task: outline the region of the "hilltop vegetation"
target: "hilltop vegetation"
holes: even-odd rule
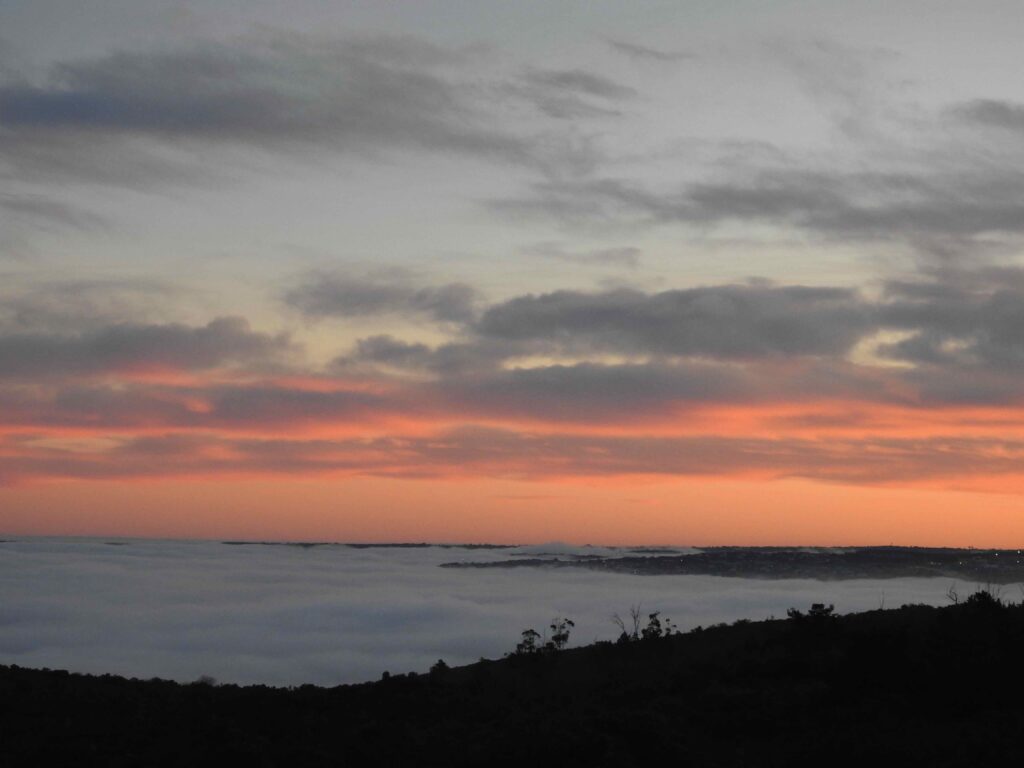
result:
[[[84,676],[55,671],[0,667],[0,764],[192,765],[241,759],[247,765],[597,765],[862,765],[868,763],[941,766],[995,764],[1024,756],[1024,672],[1018,659],[1024,644],[1024,610],[984,591],[945,608],[915,606],[836,617],[825,605],[791,613],[790,618],[700,629],[680,635],[662,630],[574,649],[555,643],[545,652],[517,652],[504,659],[452,669],[440,662],[429,674],[390,675],[379,682],[333,688],[307,686],[285,689]]]

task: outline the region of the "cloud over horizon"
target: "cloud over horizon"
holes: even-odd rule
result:
[[[952,481],[966,476],[1004,478],[1016,474],[1024,441],[1024,424],[1015,413],[1024,396],[1019,377],[1022,353],[1016,328],[1024,301],[1024,277],[1005,270],[939,273],[914,281],[891,281],[875,298],[850,289],[751,282],[655,292],[626,289],[531,294],[488,303],[467,284],[420,285],[326,278],[300,286],[287,296],[294,307],[312,317],[393,314],[441,321],[449,340],[439,345],[387,335],[364,337],[323,368],[308,360],[286,334],[255,333],[242,318],[222,318],[201,326],[112,324],[74,335],[14,330],[0,333],[0,445],[5,483],[50,477],[129,478],[277,473],[562,478],[629,475],[799,477],[858,485]],[[907,436],[900,427],[924,419],[924,431]],[[93,449],[81,451],[82,437],[93,441]]]

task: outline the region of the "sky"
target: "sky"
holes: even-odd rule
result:
[[[1024,266],[1024,87],[1019,36],[1024,9],[1018,2],[455,2],[202,2],[0,0],[0,533],[205,538],[718,544],[907,544],[1018,547],[1024,538]]]

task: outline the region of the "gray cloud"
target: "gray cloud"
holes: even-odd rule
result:
[[[331,363],[324,375],[340,377],[328,392],[256,383],[240,386],[210,385],[164,389],[142,383],[109,389],[74,385],[67,376],[114,375],[154,367],[199,370],[231,365],[272,371],[296,351],[285,336],[253,332],[242,319],[220,319],[203,326],[118,322],[118,316],[152,300],[145,286],[92,286],[68,283],[43,304],[34,298],[21,307],[12,295],[0,320],[0,370],[6,379],[47,381],[47,386],[28,393],[17,388],[1,393],[6,423],[239,427],[387,418],[394,415],[478,419],[543,417],[553,422],[617,422],[694,402],[794,402],[825,398],[894,403],[1012,402],[1023,396],[1019,375],[1024,359],[1018,330],[1024,317],[1024,270],[1002,269],[933,272],[913,281],[891,281],[876,300],[847,288],[787,286],[756,282],[647,293],[632,289],[526,295],[486,305],[465,285],[422,286],[384,277],[312,279],[288,298],[308,316],[350,318],[392,313],[440,321],[453,336],[437,346],[384,335],[365,337]],[[877,344],[875,354],[914,366],[887,369],[847,359],[853,348],[882,331],[900,331],[902,338]],[[352,376],[394,383],[388,395],[349,389],[345,383]]]
[[[920,283],[893,282],[887,286],[889,300],[883,307],[883,321],[886,325],[910,331],[912,335],[898,342],[883,346],[880,351],[887,356],[928,366],[951,369],[969,368],[987,373],[1020,371],[1024,366],[1024,338],[1021,333],[1024,322],[1024,270],[1004,268],[969,274],[950,272],[934,282]]]
[[[885,244],[945,263],[980,263],[1016,251],[1024,234],[1024,173],[1019,172],[1022,148],[1017,136],[1024,125],[1024,107],[1016,103],[983,99],[927,111],[907,97],[906,83],[892,78],[883,62],[897,59],[892,51],[857,50],[821,41],[795,45],[789,41],[769,48],[792,71],[832,131],[826,148],[764,151],[764,142],[743,146],[725,141],[709,143],[697,161],[680,168],[676,184],[667,173],[629,175],[606,164],[583,176],[535,180],[525,192],[486,200],[489,209],[506,216],[552,220],[567,227],[588,229],[598,224],[614,232],[682,224],[698,237],[716,228],[756,224],[812,236],[824,242]]]
[[[178,286],[157,280],[125,278],[110,279],[26,280],[13,275],[4,277],[4,286],[0,288],[0,334],[22,334],[27,333],[64,334],[98,330],[107,326],[126,323],[156,323],[172,314],[172,308],[180,310],[184,292]]]
[[[898,51],[877,45],[867,47],[851,46],[832,39],[819,37],[815,39],[777,39],[766,46],[772,57],[783,64],[795,77],[801,89],[832,124],[834,130],[851,142],[868,144],[876,140],[886,143],[892,140],[896,128],[913,121],[915,104],[907,98],[905,82],[894,77],[893,66],[901,59]]]
[[[419,315],[443,322],[465,322],[473,316],[477,295],[475,289],[464,283],[451,283],[439,286],[417,287],[400,274],[387,277],[357,277],[338,274],[318,273],[286,292],[284,298],[286,303],[309,317],[354,317],[386,314]]]
[[[348,361],[366,361],[404,368],[428,368],[435,356],[435,350],[423,343],[408,343],[389,335],[378,335],[359,340],[349,357],[337,359],[339,364]]]
[[[667,191],[655,191],[635,182],[610,178],[537,181],[528,196],[490,201],[489,207],[504,214],[555,219],[571,225],[599,222],[631,226],[679,223],[702,227],[732,223],[761,222],[803,230],[825,238],[847,241],[877,240],[898,243],[939,254],[985,253],[972,245],[975,238],[990,235],[1016,237],[1024,233],[1024,204],[1016,202],[1024,192],[1024,175],[1013,169],[981,165],[973,169],[937,169],[912,173],[858,173],[839,170],[808,171],[797,168],[756,173],[755,177],[715,182],[706,181]]]
[[[950,110],[954,116],[966,122],[1017,132],[1024,130],[1024,105],[1000,100],[988,99],[978,99],[957,105]]]
[[[912,391],[927,402],[1011,402],[1023,394],[1016,374],[1024,365],[1024,351],[1018,331],[1024,321],[1024,271],[1008,268],[923,273],[919,280],[887,282],[878,300],[847,288],[783,286],[759,282],[647,293],[629,288],[594,292],[566,291],[517,297],[489,305],[458,327],[462,339],[433,347],[388,336],[368,337],[334,362],[339,370],[375,369],[435,376],[467,403],[485,400],[501,410],[518,401],[526,413],[532,401],[552,419],[559,413],[588,413],[592,419],[617,396],[620,411],[642,406],[653,386],[664,395],[664,402],[724,398],[734,402],[770,397],[800,399],[826,396],[903,403]],[[914,365],[909,369],[878,369],[845,360],[855,346],[883,331],[900,332],[904,338],[874,346],[876,355]],[[508,367],[519,358],[550,357],[584,358],[573,365]],[[781,376],[775,363],[786,360],[797,379]],[[601,361],[607,355],[625,356],[631,363],[611,365]]]
[[[290,341],[284,335],[274,336],[252,331],[245,319],[228,317],[214,320],[201,328],[176,324],[154,325],[120,324],[78,334],[13,333],[0,336],[0,378],[34,378],[55,376],[92,375],[158,367],[191,370],[212,368],[230,363],[253,362],[264,364],[280,357],[291,349]]]
[[[870,312],[856,292],[845,289],[751,284],[708,287],[649,294],[627,289],[595,293],[567,291],[521,297],[487,308],[474,329],[485,338],[538,341],[569,352],[599,351],[632,354],[653,354],[734,358],[786,355],[842,355],[873,325]]]
[[[104,227],[106,223],[104,218],[79,207],[65,204],[46,196],[35,194],[22,194],[0,193],[0,208],[13,216],[25,219],[38,226],[51,227],[55,225],[80,229],[96,229]]]
[[[264,385],[264,386],[215,387],[197,392],[208,400],[210,411],[201,417],[200,423],[222,427],[262,427],[297,426],[313,424],[371,421],[376,417],[407,415],[429,409],[429,403],[413,403],[403,394],[381,395],[367,392],[348,390],[322,392]]]
[[[639,266],[642,252],[639,248],[630,246],[601,248],[589,250],[568,250],[558,243],[548,242],[543,242],[520,248],[521,252],[527,255],[538,256],[573,263],[600,266],[616,266],[634,269]]]
[[[764,395],[750,372],[712,363],[689,362],[674,365],[586,363],[497,370],[483,375],[446,380],[439,395],[448,401],[453,409],[457,407],[478,418],[499,418],[541,420],[551,423],[636,424],[638,420],[664,419],[667,410],[685,404],[758,400]]]
[[[217,384],[182,386],[145,383],[65,383],[42,387],[37,378],[35,387],[0,388],[0,424],[43,429],[67,427],[113,430],[150,427],[172,430],[209,429],[236,431],[298,429],[311,425],[372,424],[397,416],[406,417],[445,412],[425,394],[414,390],[381,394],[337,386],[327,392],[263,383],[237,385]]]
[[[790,404],[832,399],[908,405],[908,398],[899,375],[879,376],[876,372],[842,361],[787,361],[782,365],[770,362],[739,364],[691,359],[672,363],[662,362],[605,364],[590,363],[485,370],[476,375],[443,378],[432,400],[447,404],[447,410],[481,420],[539,420],[551,424],[611,424],[636,427],[659,424],[670,415],[708,404],[760,405],[773,402]]]
[[[577,69],[567,70],[553,70],[535,69],[528,72],[525,78],[528,82],[551,89],[578,93],[613,100],[632,98],[636,95],[636,91],[630,87],[624,86],[609,79],[586,71]]]
[[[356,351],[335,365],[340,374],[363,373],[379,385],[371,390],[342,378],[321,377],[323,388],[306,388],[271,382],[177,385],[142,382],[51,382],[46,386],[0,388],[0,425],[42,430],[72,427],[114,431],[143,427],[171,430],[217,430],[228,433],[300,431],[311,426],[368,427],[417,420],[427,423],[515,423],[542,421],[549,425],[649,425],[663,422],[667,416],[710,404],[812,403],[825,399],[917,406],[918,400],[908,393],[906,376],[884,374],[843,361],[827,361],[735,364],[696,360],[669,363],[544,365],[530,368],[505,368],[476,350],[432,350],[382,337],[361,342]],[[1002,379],[1002,396],[1019,395],[1020,384]],[[358,354],[359,346],[373,347],[379,358],[368,360]],[[919,388],[937,398],[924,381]],[[948,384],[956,379],[931,377]]]
[[[540,174],[525,192],[488,201],[488,207],[504,215],[550,218],[567,225],[656,226],[683,224],[695,230],[755,222],[808,233],[827,240],[889,242],[945,259],[978,257],[996,241],[1015,242],[1024,232],[1024,172],[990,152],[991,127],[1013,128],[1022,108],[1007,102],[976,100],[927,116],[896,106],[865,53],[822,44],[808,46],[787,59],[843,133],[845,144],[827,156],[737,151],[735,142],[723,141],[694,181],[657,185],[643,179],[610,176],[601,136],[561,125],[560,121],[612,115],[638,94],[633,89],[588,70],[531,68],[514,75],[480,76],[478,54],[447,50],[411,37],[358,39],[336,42],[279,34],[163,52],[127,52],[55,65],[41,80],[7,74],[0,84],[0,163],[14,176],[45,174],[121,183],[145,183],[153,178],[187,180],[211,171],[201,154],[213,147],[221,158],[234,146],[286,152],[324,149],[366,157],[391,150],[454,153],[527,167]],[[7,196],[7,208],[23,215],[80,225],[97,223],[85,213],[62,208],[54,202]],[[565,260],[626,264],[634,255],[610,250],[589,254],[565,249]],[[612,39],[609,44],[624,54],[653,61],[679,56]],[[524,104],[555,120],[539,130],[517,112]],[[951,112],[966,131],[946,132],[940,120]]]
[[[443,392],[466,406],[486,402],[502,411],[511,407],[528,414],[531,402],[551,418],[584,413],[600,421],[600,410],[625,411],[651,406],[657,390],[663,404],[680,400],[757,398],[766,394],[797,396],[792,384],[783,385],[777,373],[741,369],[736,364],[787,360],[824,392],[850,394],[860,386],[864,397],[889,397],[877,383],[856,375],[840,361],[861,339],[879,329],[876,307],[853,290],[751,283],[649,293],[625,288],[590,293],[573,291],[521,296],[486,306],[476,315],[462,311],[457,340],[435,346],[379,335],[362,339],[332,364],[340,372],[409,373],[443,381]],[[423,311],[409,302],[413,293],[390,291],[379,297],[372,290],[358,290],[359,295],[372,299],[374,311]],[[540,357],[585,358],[574,364],[508,368],[515,360]],[[626,356],[633,363],[609,366],[603,359],[609,355]],[[830,361],[815,369],[812,359]],[[609,408],[618,397],[618,408]]]
[[[527,414],[532,410],[552,419],[599,418],[603,409],[625,412],[700,399],[750,402],[765,398],[792,400],[835,397],[894,403],[1010,403],[1024,395],[1018,374],[1024,365],[1024,351],[1018,331],[1024,321],[1024,269],[990,268],[965,271],[938,270],[911,281],[889,281],[877,300],[846,288],[789,286],[755,283],[647,293],[627,288],[595,292],[566,291],[517,297],[487,306],[459,329],[462,339],[434,347],[386,336],[366,338],[334,363],[342,370],[369,368],[435,377],[464,403],[489,403],[482,411]],[[846,359],[854,347],[884,331],[902,333],[901,339],[876,343],[874,354],[914,366],[896,369],[853,363]],[[516,359],[565,356],[580,362],[513,367]],[[612,365],[602,361],[607,355],[624,356],[631,362]],[[792,376],[782,374],[777,364],[785,361]]]
[[[476,341],[447,343],[433,347],[420,343],[408,343],[389,335],[378,335],[358,340],[354,349],[334,360],[332,366],[341,371],[356,369],[366,365],[439,375],[447,379],[492,370],[508,359],[528,353],[529,345],[512,342],[493,343]]]
[[[385,150],[421,150],[458,153],[549,170],[591,165],[591,148],[568,137],[515,134],[484,106],[488,100],[478,84],[457,74],[457,65],[468,58],[408,37],[364,39],[333,43],[281,34],[263,38],[197,46],[186,50],[155,52],[123,52],[55,65],[42,81],[8,75],[0,85],[0,158],[13,173],[70,175],[113,182],[174,171],[176,151],[190,144],[236,145],[284,151],[312,146],[365,154]],[[574,91],[606,96],[622,94],[610,82],[582,73],[549,73],[547,88],[564,91],[567,106]],[[169,147],[169,152],[147,151],[147,141]]]
[[[607,44],[614,50],[636,61],[641,61],[663,63],[672,63],[695,58],[694,54],[681,51],[666,51],[635,43],[612,39],[606,39]]]
[[[437,77],[409,67],[410,61],[389,61],[367,45],[326,47],[280,39],[269,45],[209,45],[188,51],[164,53],[116,53],[104,58],[58,65],[45,85],[8,82],[0,91],[4,127],[9,130],[109,132],[131,134],[250,141],[348,139],[355,143],[377,141],[372,134],[384,130],[386,138],[415,142],[418,129],[427,128],[427,142],[439,140],[445,120],[463,109],[455,90]],[[385,50],[395,53],[393,43]]]
[[[32,387],[0,387],[0,423],[6,426],[28,427],[38,430],[69,428],[83,428],[97,430],[115,430],[158,426],[184,429],[210,424],[208,414],[204,414],[189,406],[187,398],[190,393],[177,392],[157,387],[69,384],[51,389],[41,386],[39,379],[35,379]]]
[[[559,120],[570,120],[620,115],[618,105],[637,96],[637,91],[598,74],[578,69],[555,70],[533,68],[502,86],[502,91],[516,100],[528,103],[545,116]]]
[[[698,185],[689,190],[687,206],[676,211],[680,218],[698,222],[759,219],[793,225],[831,237],[846,239],[885,239],[915,243],[931,238],[971,238],[987,234],[1019,234],[1024,232],[1024,206],[1007,195],[1008,187],[1024,192],[1024,176],[985,168],[973,173],[968,171],[930,174],[841,173],[819,174],[800,172],[775,173],[753,184]]]

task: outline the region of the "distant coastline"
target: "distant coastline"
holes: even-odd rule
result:
[[[620,557],[578,556],[531,557],[488,562],[461,561],[441,564],[446,568],[582,568],[618,573],[641,575],[702,575],[762,579],[810,579],[827,581],[861,579],[918,578],[950,578],[985,584],[1006,584],[1024,582],[1024,554],[1019,550],[889,547],[810,548],[806,547],[712,547],[691,554],[637,555],[628,554]]]

